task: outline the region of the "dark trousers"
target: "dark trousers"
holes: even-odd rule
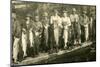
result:
[[[72,24],[71,36],[72,35],[71,37],[73,44],[75,39],[76,40],[78,41],[79,40],[81,35],[80,30],[81,32],[80,25],[81,24],[74,22]]]
[[[48,28],[48,37],[49,35],[48,44],[49,50],[53,49],[54,47],[54,34],[53,27],[52,26]]]
[[[48,29],[43,29],[41,42],[41,46],[40,44],[41,49],[39,50],[47,52],[48,50],[48,36],[49,38],[48,33]]]
[[[89,40],[91,40],[92,42],[93,38],[93,25],[92,27],[90,23],[89,28]]]
[[[34,54],[37,55],[39,54],[40,46],[41,42],[41,38],[39,36],[35,36],[34,39]]]
[[[96,42],[96,19],[94,19],[93,22],[93,31],[92,34],[93,32],[92,38],[92,42],[95,43],[91,46],[96,49],[96,44],[95,46]]]
[[[84,42],[85,42],[85,27],[81,25],[81,41]]]

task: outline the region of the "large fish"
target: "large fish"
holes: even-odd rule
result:
[[[24,56],[28,55],[26,54],[27,44],[27,34],[25,33],[26,31],[27,30],[23,29],[22,34],[22,48],[24,53],[23,57]]]
[[[29,34],[30,46],[33,47],[34,41],[33,36],[32,27],[29,31]]]

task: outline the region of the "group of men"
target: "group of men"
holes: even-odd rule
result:
[[[93,16],[87,16],[87,11],[82,11],[82,13],[80,14],[75,13],[77,12],[75,8],[72,8],[72,13],[69,15],[67,10],[63,10],[63,11],[61,14],[63,15],[59,16],[59,14],[58,10],[54,9],[53,13],[50,17],[48,12],[43,12],[42,18],[40,21],[40,16],[38,14],[33,17],[28,13],[25,18],[23,22],[23,23],[17,19],[17,17],[16,13],[12,13],[12,21],[13,23],[12,28],[13,26],[12,30],[13,52],[13,58],[15,63],[16,63],[18,59],[19,48],[20,46],[18,45],[22,45],[21,46],[23,53],[23,58],[27,57],[28,55],[30,52],[30,55],[35,56],[39,54],[39,52],[48,52],[50,53],[57,52],[61,49],[69,49],[67,48],[71,46],[68,44],[71,44],[73,46],[80,46],[82,41],[84,40],[84,42],[88,41],[89,39],[93,39],[93,37],[91,36],[96,35],[92,32],[95,32],[95,29],[93,29],[94,23],[95,25],[95,20]],[[90,33],[91,31],[91,35]],[[63,43],[63,47],[62,45]],[[28,54],[28,50],[29,52]]]

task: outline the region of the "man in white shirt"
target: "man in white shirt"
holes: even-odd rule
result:
[[[48,33],[49,21],[48,14],[49,13],[45,12],[43,14],[42,22],[43,30],[42,34],[43,32],[42,37],[42,43],[43,41],[42,46],[42,50],[46,52],[47,52],[48,48],[48,36],[49,38]]]
[[[16,13],[13,13],[12,16],[13,22],[12,20],[13,24],[13,29],[12,27],[14,40],[13,45],[13,55],[14,63],[16,63],[18,59],[19,48],[19,44],[21,35],[21,26],[16,16]]]
[[[64,49],[66,49],[68,45],[68,36],[69,26],[71,26],[71,22],[70,19],[67,14],[67,11],[63,11],[62,24],[63,28],[63,32],[64,44]]]
[[[72,14],[70,16],[72,26],[72,30],[71,34],[72,32],[72,37],[74,44],[75,45],[79,45],[81,42],[80,34],[81,34],[80,26],[79,21],[79,16],[76,12],[76,9],[74,7],[72,10]]]
[[[90,21],[89,23],[89,19],[87,15],[86,16],[87,12],[85,11],[83,11],[83,13],[80,19],[81,20],[81,24],[83,28],[84,32],[83,33],[85,34],[84,39],[85,37],[85,41],[87,41],[89,37],[89,26],[88,28]]]
[[[58,16],[58,11],[56,10],[54,10],[54,15],[51,16],[51,20],[50,23],[54,25],[53,26],[54,30],[53,29],[54,33],[54,38],[56,43],[57,44],[53,46],[56,46],[56,52],[58,52],[59,42],[59,36],[60,32],[59,34],[59,28],[61,25],[61,19],[59,15]]]

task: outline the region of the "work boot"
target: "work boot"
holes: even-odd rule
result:
[[[56,53],[58,53],[59,49],[58,51],[58,46],[56,46]]]
[[[67,44],[68,45],[67,43],[64,47],[64,50],[68,49],[68,48]]]

